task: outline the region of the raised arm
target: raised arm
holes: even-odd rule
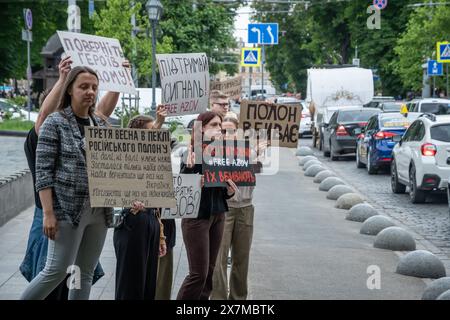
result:
[[[118,92],[108,92],[99,102],[96,110],[96,114],[107,119],[108,118],[109,118],[114,111],[115,108],[118,102],[119,97],[120,93]],[[130,64],[128,60],[123,60],[125,61],[121,64],[125,68],[130,68]]]

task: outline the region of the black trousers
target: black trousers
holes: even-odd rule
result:
[[[154,300],[156,288],[159,248],[160,228],[158,220],[151,209],[147,210],[136,215],[130,214],[127,215],[121,227],[115,229],[113,241],[117,260],[116,271],[115,300]]]

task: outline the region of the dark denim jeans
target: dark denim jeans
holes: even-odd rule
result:
[[[47,258],[48,238],[43,233],[43,212],[41,208],[36,207],[32,224],[30,231],[25,257],[19,269],[23,276],[30,282],[44,269]],[[104,272],[99,262],[94,272],[93,284],[102,277],[104,276]]]

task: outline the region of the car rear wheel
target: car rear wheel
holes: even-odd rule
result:
[[[378,168],[373,165],[371,158],[371,151],[372,150],[368,149],[367,154],[367,166],[366,166],[368,174],[371,175],[376,174],[378,170]]]
[[[409,176],[410,184],[410,189],[409,193],[411,201],[411,202],[415,204],[420,203],[424,203],[426,199],[426,192],[422,190],[421,190],[417,187],[415,166],[413,164],[410,170]]]
[[[322,144],[323,154],[325,157],[330,157],[330,151],[327,151],[326,148],[325,143],[324,145],[323,140],[321,140]],[[330,148],[331,150],[331,146],[330,144]]]
[[[357,168],[364,168],[365,165],[360,161],[359,149],[357,146],[356,157],[356,164]]]
[[[331,161],[336,161],[338,160],[338,156],[335,154],[333,146],[330,140],[330,155]]]
[[[400,194],[405,193],[406,189],[406,186],[400,183],[398,179],[398,176],[395,161],[394,159],[391,164],[391,186],[393,193],[398,194]]]

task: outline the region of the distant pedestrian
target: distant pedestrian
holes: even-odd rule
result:
[[[222,92],[218,90],[212,90],[210,93],[210,110],[215,113],[220,115],[223,119],[226,115],[226,114],[229,110],[229,100],[227,95]]]

